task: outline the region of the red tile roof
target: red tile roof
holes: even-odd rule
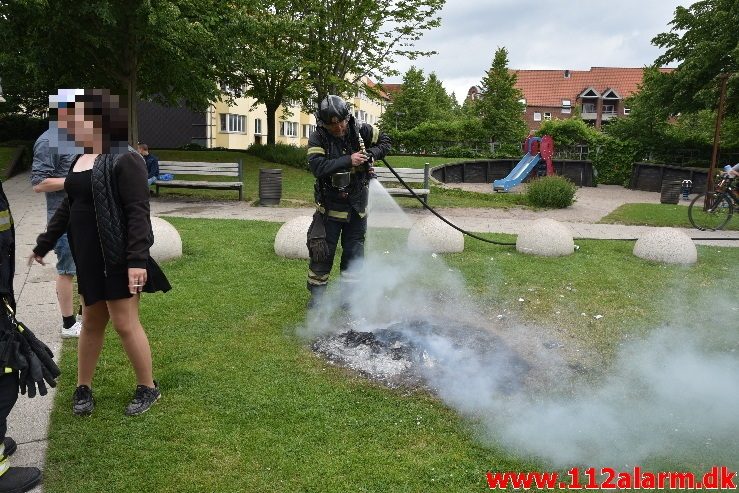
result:
[[[397,83],[393,84],[389,83],[381,83],[377,85],[379,85],[381,89],[385,91],[389,98],[392,98],[395,94],[399,93],[402,89],[403,83]]]
[[[636,92],[642,81],[644,68],[592,67],[589,71],[563,70],[513,70],[517,76],[516,86],[524,95],[527,106],[561,106],[563,99],[571,99],[573,106],[577,98],[585,89],[592,87],[602,95],[608,89],[614,89],[622,98],[626,98]],[[663,67],[662,71],[669,71],[673,69]],[[565,77],[565,72],[569,72],[569,78]]]

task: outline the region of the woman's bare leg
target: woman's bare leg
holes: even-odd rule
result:
[[[77,384],[91,386],[92,380],[103,345],[104,339],[105,329],[109,319],[108,309],[105,301],[101,301],[89,306],[85,306],[83,313],[83,326],[78,343],[78,371]]]
[[[144,385],[148,387],[154,387],[152,372],[152,360],[149,342],[139,319],[139,294],[130,298],[108,301],[106,302],[112,323],[120,338],[124,349],[134,369],[138,385]]]

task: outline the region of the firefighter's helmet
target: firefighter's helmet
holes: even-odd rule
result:
[[[318,124],[325,125],[334,123],[338,123],[347,119],[350,115],[350,108],[347,102],[340,97],[335,95],[329,95],[321,101],[318,110],[315,114],[315,117]]]

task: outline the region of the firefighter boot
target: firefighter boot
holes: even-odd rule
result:
[[[307,307],[309,310],[319,307],[322,299],[325,295],[326,285],[313,285],[309,284],[308,289],[311,294],[310,298],[307,304]]]

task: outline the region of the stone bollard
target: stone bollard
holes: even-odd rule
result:
[[[516,250],[522,253],[549,257],[571,255],[574,251],[574,242],[572,232],[565,226],[559,222],[551,219],[543,218],[535,221],[527,228],[518,235],[516,242]]]
[[[307,233],[313,218],[312,216],[299,216],[284,223],[278,232],[275,238],[274,247],[275,253],[279,256],[294,259],[309,259],[309,254],[307,246]]]
[[[411,227],[408,238],[407,243],[409,250],[426,252],[443,253],[458,253],[464,251],[464,235],[439,219],[434,216],[428,216],[419,220]]]
[[[154,243],[150,249],[150,256],[158,263],[168,260],[182,257],[182,243],[181,238],[177,230],[168,222],[156,216],[151,216],[151,221],[154,238]]]
[[[674,228],[658,228],[647,233],[637,240],[633,250],[633,254],[638,257],[647,260],[670,264],[691,265],[697,263],[697,250],[693,241],[686,233]]]

